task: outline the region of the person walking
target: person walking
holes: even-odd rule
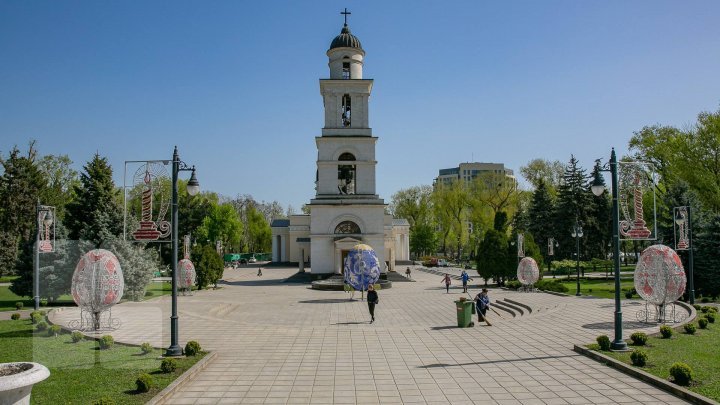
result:
[[[442,281],[440,282],[443,283],[444,281],[446,288],[446,293],[449,293],[449,288],[451,284],[451,279],[448,273],[447,272],[444,276]]]
[[[411,279],[411,272],[410,267],[407,267],[406,271],[405,274],[406,272],[406,277],[409,279]]]
[[[258,271],[257,276],[260,277],[262,276],[262,268],[259,268]]]
[[[370,315],[371,319],[370,323],[373,323],[375,319],[374,312],[375,314],[375,307],[379,302],[379,297],[372,284],[371,283],[368,287],[367,301]]]
[[[487,320],[486,313],[490,305],[490,302],[487,289],[483,288],[480,293],[477,294],[475,298],[475,303],[477,311],[478,317],[478,324],[484,320],[488,326],[491,326],[490,322]]]
[[[468,280],[472,280],[469,276],[467,272],[464,269],[461,274],[461,276],[463,287],[463,293],[467,293],[468,287]]]

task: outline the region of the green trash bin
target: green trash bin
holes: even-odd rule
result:
[[[457,319],[458,327],[464,328],[473,326],[472,319],[472,313],[473,301],[455,301],[457,314]]]

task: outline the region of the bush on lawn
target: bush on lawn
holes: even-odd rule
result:
[[[48,299],[44,298],[40,300],[40,306],[45,307],[48,305]]]
[[[647,354],[644,350],[636,349],[631,353],[630,357],[633,365],[640,367],[644,367],[646,365],[647,361]]]
[[[185,355],[188,356],[194,356],[200,353],[201,349],[202,351],[200,344],[196,341],[188,341],[185,347]]]
[[[147,342],[143,343],[142,343],[140,347],[143,354],[148,354],[152,352],[153,350],[153,348],[151,344]]]
[[[568,287],[562,284],[561,279],[543,279],[538,281],[535,285],[536,288],[541,290],[557,292],[564,293],[569,291]]]
[[[154,292],[152,291],[146,291],[145,293],[145,297],[152,297],[154,294]]]
[[[22,302],[16,302],[15,305],[16,310],[20,310],[24,307],[24,303]]]
[[[633,345],[638,346],[643,346],[646,344],[648,337],[645,333],[641,332],[634,332],[630,337]]]
[[[608,351],[610,348],[610,342],[611,344],[609,337],[606,335],[602,335],[597,337],[597,342],[600,347],[600,349],[604,351]]]
[[[701,309],[701,305],[697,304],[693,304],[692,306],[694,307],[696,311],[702,310]]]
[[[45,321],[41,321],[36,324],[36,329],[38,332],[42,332],[48,329],[48,325]]]
[[[672,365],[669,371],[671,376],[673,377],[675,383],[682,386],[687,386],[692,380],[692,370],[687,364],[678,362]]]
[[[93,405],[116,405],[116,402],[111,398],[107,397],[103,397],[93,402]]]
[[[709,303],[711,301],[709,297],[702,297],[701,302],[704,303]]]
[[[146,373],[139,375],[136,381],[137,392],[148,392],[155,385],[152,376]]]
[[[670,327],[666,325],[664,325],[660,327],[660,332],[663,338],[668,339],[669,337],[670,339],[673,334],[673,329]]]
[[[691,323],[688,323],[684,325],[684,329],[687,334],[693,334],[695,333],[697,329],[695,325]]]
[[[34,311],[30,313],[30,318],[33,324],[36,324],[43,320],[44,316],[44,315],[41,314],[40,311]]]
[[[708,324],[708,320],[705,318],[701,318],[698,320],[698,324],[700,328],[701,329],[707,329]]]
[[[83,340],[84,335],[79,331],[73,331],[71,334],[71,338],[73,343],[77,343]]]
[[[510,289],[517,289],[521,287],[522,287],[522,283],[518,280],[509,280],[511,281],[506,281],[505,286]]]
[[[700,310],[701,310],[702,313],[708,313],[711,307],[707,306],[702,306]]]
[[[19,320],[21,316],[19,313],[14,313],[11,315],[11,319],[14,320]]]
[[[110,349],[113,345],[114,343],[114,338],[110,335],[104,335],[98,340],[99,346],[101,350],[106,350]]]
[[[48,330],[48,336],[55,337],[57,337],[58,334],[60,334],[62,329],[61,328],[59,325],[51,325]]]
[[[712,312],[708,312],[705,316],[709,323],[715,323],[716,317],[715,313]]]
[[[160,368],[163,373],[171,373],[176,370],[177,366],[177,363],[175,359],[170,358],[166,358],[162,360]]]

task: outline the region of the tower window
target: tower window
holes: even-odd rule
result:
[[[338,190],[340,194],[350,195],[351,194],[355,194],[355,184],[356,166],[351,164],[346,164],[342,165],[338,165]],[[354,162],[355,158],[353,154],[345,152],[338,158],[339,161],[348,162]]]
[[[350,63],[348,62],[343,62],[342,74],[342,78],[345,79],[351,79],[350,67]]]
[[[336,226],[334,233],[337,234],[361,234],[360,227],[355,223],[351,221],[344,221]]]
[[[349,94],[344,94],[342,98],[341,114],[342,122],[343,127],[351,127],[351,98]]]

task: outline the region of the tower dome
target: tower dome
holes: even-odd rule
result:
[[[362,50],[361,44],[359,40],[356,36],[352,35],[350,31],[349,26],[345,23],[339,35],[335,37],[331,43],[329,50],[337,48],[356,48]]]

